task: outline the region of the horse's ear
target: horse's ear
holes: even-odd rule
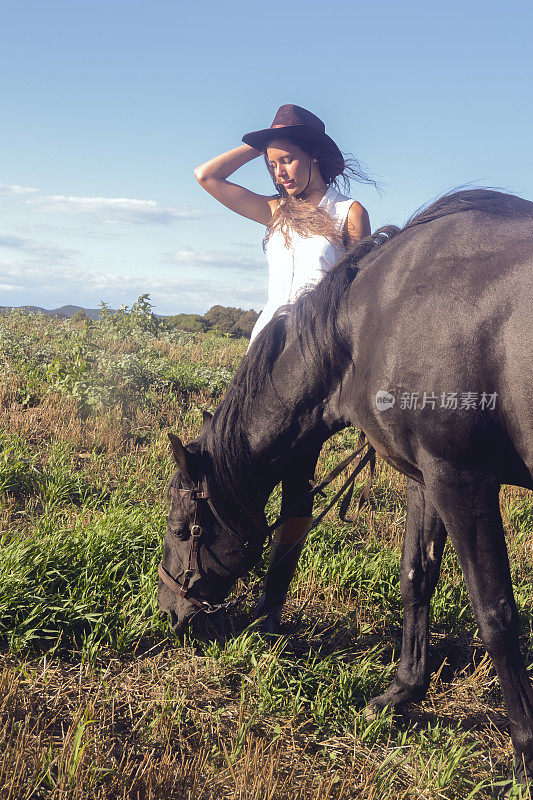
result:
[[[205,410],[202,413],[202,425],[204,426],[209,423],[212,419],[213,418],[213,414]]]
[[[178,436],[170,432],[168,434],[171,445],[174,459],[183,477],[193,483],[192,471],[191,454],[186,450]]]

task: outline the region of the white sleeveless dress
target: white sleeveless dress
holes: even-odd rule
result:
[[[344,247],[332,244],[326,237],[317,235],[306,238],[291,230],[291,246],[287,249],[283,235],[279,229],[273,232],[266,246],[266,252],[269,269],[268,295],[267,302],[254,326],[251,336],[250,343],[270,320],[278,307],[294,302],[302,291],[316,284],[335,264],[346,252]],[[317,207],[323,208],[335,220],[338,232],[342,233],[350,208],[354,200],[339,193],[334,187],[330,186]]]

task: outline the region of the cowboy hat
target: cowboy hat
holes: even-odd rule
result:
[[[280,107],[277,112],[270,128],[254,131],[246,134],[242,137],[242,141],[263,153],[272,139],[285,136],[294,137],[316,146],[318,150],[328,150],[338,164],[338,170],[336,174],[341,174],[345,166],[344,157],[335,142],[325,133],[325,125],[318,117],[302,107],[292,104],[288,104]]]

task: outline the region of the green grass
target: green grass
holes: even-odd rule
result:
[[[20,534],[2,542],[0,554],[0,635],[13,652],[20,652],[32,645],[46,643],[73,652],[78,651],[82,657],[97,657],[100,648],[109,649],[118,654],[131,650],[142,634],[158,628],[156,617],[155,581],[160,554],[164,519],[162,508],[110,508],[86,525],[81,520],[72,527],[65,527],[61,514],[49,511],[35,522],[31,536]]]
[[[404,480],[379,461],[371,505],[362,511],[355,526],[339,523],[331,513],[311,535],[301,559],[284,620],[284,635],[273,644],[259,634],[251,616],[252,600],[235,614],[233,635],[223,644],[173,637],[156,612],[157,571],[165,525],[164,491],[172,470],[166,433],[173,428],[187,441],[199,431],[203,409],[214,408],[245,351],[246,342],[208,334],[157,331],[127,318],[88,325],[14,313],[0,316],[0,536],[0,640],[2,644],[4,704],[0,708],[0,784],[15,787],[9,797],[36,798],[188,797],[271,798],[490,798],[509,767],[511,754],[500,690],[480,645],[456,556],[448,545],[432,607],[434,677],[427,699],[398,717],[386,712],[369,722],[362,709],[391,680],[398,662],[402,612],[399,588],[399,565],[405,513]],[[531,644],[533,615],[531,603],[533,502],[526,491],[507,487],[501,500],[525,645]],[[355,445],[355,433],[347,429],[326,445],[318,468],[323,475]],[[258,594],[268,555],[262,565],[244,583]],[[274,519],[280,500],[279,487],[270,499],[269,516]],[[22,749],[33,757],[20,760]]]

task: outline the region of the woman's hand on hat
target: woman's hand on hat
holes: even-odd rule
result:
[[[227,178],[240,167],[259,156],[259,152],[249,145],[243,144],[243,145],[218,155],[196,168],[194,171],[195,176],[201,184],[207,179],[223,180]]]
[[[196,168],[194,172],[196,178],[202,187],[224,205],[239,214],[265,225],[269,223],[277,201],[264,195],[260,195],[227,180],[237,169],[261,155],[259,151],[247,144],[242,145],[213,158]]]

